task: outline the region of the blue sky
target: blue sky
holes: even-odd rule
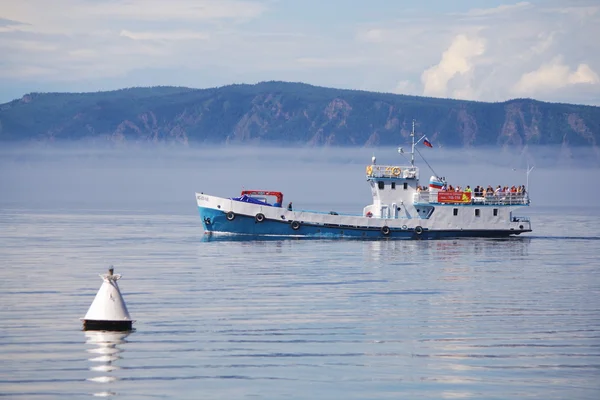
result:
[[[484,101],[502,101],[513,98],[527,97],[548,101],[600,105],[600,4],[598,0],[495,1],[449,0],[410,1],[398,0],[106,0],[1,0],[0,9],[0,102],[6,102],[32,91],[94,91],[136,86],[172,85],[202,88],[270,80],[304,82],[321,86]]]

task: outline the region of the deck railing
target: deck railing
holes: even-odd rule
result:
[[[513,193],[511,192],[479,197],[471,196],[470,200],[466,201],[454,201],[450,200],[438,201],[438,193],[446,193],[444,192],[436,192],[422,191],[414,194],[414,203],[454,204],[473,204],[496,205],[529,205],[529,198],[527,194],[523,193]]]

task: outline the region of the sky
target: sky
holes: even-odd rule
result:
[[[402,94],[493,102],[523,97],[553,102],[600,105],[600,0],[532,0],[528,1],[466,0],[176,0],[0,0],[0,104],[32,92],[82,92],[112,90],[126,87],[167,85],[200,88],[275,80],[307,83],[320,86]]]

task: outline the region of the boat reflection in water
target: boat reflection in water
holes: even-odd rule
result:
[[[92,364],[90,370],[99,374],[88,379],[89,381],[107,384],[120,379],[114,373],[121,368],[116,363],[122,358],[121,354],[124,350],[119,346],[127,342],[126,338],[130,335],[131,331],[122,332],[102,331],[85,331],[86,344],[94,346],[86,351],[90,354],[89,360]],[[101,397],[106,397],[115,395],[117,393],[107,390],[102,392],[94,393],[94,396]]]

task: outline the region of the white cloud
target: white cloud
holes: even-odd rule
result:
[[[385,39],[385,34],[384,30],[380,29],[367,29],[366,31],[360,32],[359,32],[357,36],[358,40],[366,42],[377,43],[383,42]]]
[[[127,74],[132,70],[147,68],[148,64],[155,68],[178,68],[182,65],[197,64],[195,57],[206,60],[205,43],[215,36],[234,33],[237,23],[259,17],[266,9],[265,2],[233,0],[127,0],[120,1],[82,0],[61,0],[60,6],[49,6],[48,0],[18,0],[9,5],[0,2],[0,54],[4,54],[1,79],[36,79],[54,81],[101,79]],[[219,58],[214,54],[219,46],[226,48],[222,40],[211,47],[213,59]]]
[[[0,26],[0,33],[15,32],[19,31],[20,29],[18,26],[14,25],[10,25],[6,26]]]
[[[449,15],[436,14],[413,22],[409,18],[387,24],[373,24],[359,30],[358,40],[364,39],[369,30],[384,32],[374,49],[380,49],[379,58],[372,56],[380,64],[390,63],[396,70],[396,77],[388,83],[388,91],[397,92],[408,85],[405,81],[398,88],[398,81],[404,81],[415,73],[414,68],[420,68],[422,94],[484,101],[503,101],[515,97],[514,83],[526,73],[537,70],[542,65],[550,64],[553,59],[562,54],[564,60],[569,60],[572,70],[567,70],[568,82],[578,80],[592,82],[596,72],[600,72],[600,44],[596,39],[600,34],[600,13],[596,13],[582,1],[572,4],[574,10],[550,8],[544,4],[525,3]],[[535,97],[541,100],[584,103],[600,105],[600,86],[587,84],[590,89],[585,89],[580,85],[574,85],[581,90],[555,89],[535,92]],[[447,37],[456,38],[461,35],[474,42],[472,46],[456,46],[447,42]],[[415,36],[419,26],[427,27]],[[579,64],[585,65],[577,73]]]
[[[531,7],[531,3],[527,2],[521,2],[511,5],[501,5],[497,7],[484,9],[472,9],[468,11],[465,15],[474,17],[489,16],[515,11],[523,10],[523,9]]]
[[[585,83],[590,84],[599,84],[600,80],[597,74],[586,64],[580,64],[575,72],[569,74],[568,79],[568,83],[571,84]]]
[[[513,87],[512,92],[518,95],[533,96],[541,92],[547,92],[563,88],[570,85],[583,84],[597,85],[600,81],[598,75],[586,64],[580,64],[575,71],[571,71],[569,67],[563,63],[561,59],[557,58],[550,63],[540,66],[537,70],[525,73]]]
[[[53,34],[72,34],[80,32],[87,33],[112,27],[124,28],[128,25],[133,23],[137,24],[154,22],[169,23],[179,22],[188,24],[194,22],[245,21],[260,17],[267,9],[263,3],[254,1],[232,0],[135,0],[119,1],[61,0],[60,5],[50,5],[48,0],[21,0],[13,2],[9,7],[0,4],[0,14],[6,19],[24,24],[20,27],[23,31]]]
[[[567,7],[553,8],[549,10],[554,13],[565,14],[569,14],[575,16],[579,18],[585,18],[590,17],[596,15],[600,12],[600,6],[596,5],[590,6],[583,5],[578,7]]]
[[[415,83],[409,80],[401,80],[403,81],[399,81],[393,91],[395,93],[399,94],[414,95],[418,95],[420,94]]]
[[[19,71],[19,77],[22,78],[42,77],[45,76],[50,77],[55,75],[59,72],[55,69],[51,68],[34,65],[29,65],[22,67]],[[6,71],[0,70],[1,74],[8,77],[11,77],[13,71]]]
[[[547,33],[542,31],[538,36],[538,41],[531,48],[532,52],[539,54],[546,52],[554,44],[555,40],[555,36],[556,32],[551,32]]]
[[[441,62],[423,72],[421,79],[424,86],[423,94],[427,96],[442,97],[446,96],[448,92],[448,82],[457,75],[463,75],[469,73],[474,66],[473,59],[485,52],[485,41],[480,38],[469,38],[462,34],[455,37],[449,48],[442,54]]]
[[[80,9],[93,15],[145,20],[193,20],[250,19],[260,16],[265,10],[265,6],[261,3],[245,1],[231,0],[131,0],[117,4],[110,2],[96,2],[92,4],[88,2],[80,3]]]
[[[190,31],[167,31],[145,32],[133,32],[126,30],[121,30],[120,36],[135,40],[149,40],[168,41],[191,40],[206,40],[210,37],[207,33]]]

